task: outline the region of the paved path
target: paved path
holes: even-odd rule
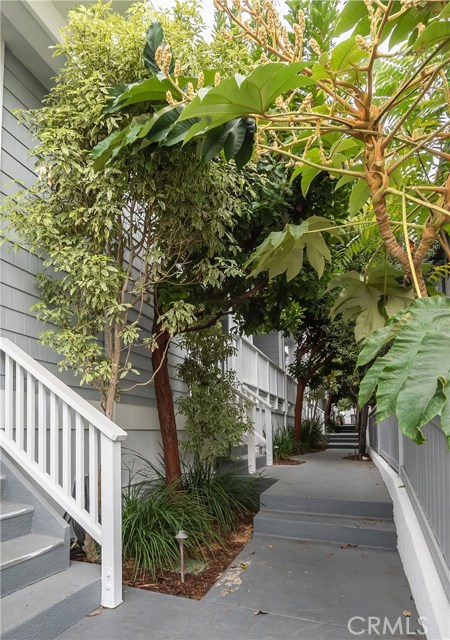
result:
[[[286,537],[256,534],[201,602],[128,588],[124,596],[124,604],[114,610],[105,610],[101,615],[86,618],[60,636],[58,640],[204,640],[291,640],[341,640],[355,638],[400,638],[421,629],[417,624],[417,615],[397,551],[393,549],[333,542],[296,539],[287,527]],[[390,500],[377,469],[369,462],[353,462],[343,459],[345,451],[328,450],[322,453],[302,456],[306,463],[298,466],[266,468],[265,474],[279,480],[261,495],[262,514],[268,505],[273,518],[285,517],[286,509],[290,518],[300,522],[313,518],[318,532],[336,530],[337,539],[350,527],[341,527],[343,518],[356,528],[368,526],[391,512]],[[315,515],[304,511],[316,508]]]

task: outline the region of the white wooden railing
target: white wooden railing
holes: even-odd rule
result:
[[[254,474],[256,471],[256,448],[261,446],[265,449],[267,466],[273,466],[272,406],[265,400],[243,385],[237,393],[243,402],[251,407],[251,412],[254,429],[246,433],[248,469],[249,474]]]
[[[8,339],[0,337],[0,352],[4,377],[0,431],[0,445],[28,474],[54,500],[101,545],[102,603],[103,607],[114,608],[122,602],[121,479],[121,442],[127,437],[125,432]],[[85,497],[85,479],[88,475],[88,501]]]

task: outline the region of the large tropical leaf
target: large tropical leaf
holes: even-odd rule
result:
[[[288,224],[282,232],[272,232],[256,250],[247,264],[255,264],[251,275],[255,276],[264,271],[269,271],[269,278],[285,273],[288,281],[295,277],[302,269],[305,248],[309,263],[321,278],[326,262],[331,260],[331,254],[320,230],[333,226],[331,222],[325,218],[313,216],[299,225]]]
[[[369,400],[376,389],[377,417],[381,420],[395,415],[404,434],[419,444],[425,441],[422,429],[428,422],[437,416],[441,417],[441,427],[447,438],[450,446],[450,297],[436,297],[415,300],[410,306],[392,317],[388,322],[387,326],[375,332],[366,342],[357,361],[359,366],[366,365],[383,349],[389,348],[386,354],[377,358],[366,374],[360,388],[359,401],[362,405]]]
[[[203,125],[203,133],[236,118],[265,113],[274,103],[278,96],[299,87],[314,84],[315,80],[299,74],[310,65],[304,61],[290,64],[276,63],[270,63],[259,66],[246,77],[236,75],[222,81],[219,85],[196,97],[186,108],[180,119],[195,117],[202,118],[199,128]]]
[[[156,62],[156,50],[163,44],[163,30],[162,25],[158,22],[154,22],[149,27],[146,34],[146,43],[143,56],[145,65],[153,74],[157,74],[159,72],[159,68]]]
[[[350,271],[335,277],[329,282],[329,291],[339,287],[341,290],[331,310],[332,318],[341,314],[344,320],[350,320],[355,321],[355,340],[360,341],[385,324],[387,317],[409,305],[414,299],[413,289],[403,287],[397,283],[397,279],[402,276],[402,272],[390,265],[374,265],[364,275],[354,271]]]

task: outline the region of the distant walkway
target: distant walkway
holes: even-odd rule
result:
[[[278,480],[261,495],[261,510],[255,519],[255,535],[216,584],[200,602],[128,588],[125,593],[124,604],[114,610],[105,610],[101,615],[86,618],[60,636],[59,640],[257,640],[341,640],[355,638],[400,638],[421,628],[417,623],[417,615],[395,545],[395,530],[392,520],[392,505],[380,475],[372,463],[344,460],[345,451],[330,450],[301,457],[306,463],[298,466],[277,466],[265,469],[265,474]]]

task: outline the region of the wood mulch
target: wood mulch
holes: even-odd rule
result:
[[[367,455],[362,456],[358,454],[347,454],[349,455],[343,457],[344,460],[359,461],[371,461],[371,456]]]
[[[279,459],[281,460],[274,461],[274,465],[300,465],[305,463],[307,461],[302,460],[286,459]]]
[[[234,531],[230,533],[221,546],[217,545],[211,550],[205,549],[205,559],[201,560],[200,565],[206,562],[206,566],[200,573],[186,573],[185,578],[185,584],[180,583],[180,573],[166,570],[155,579],[146,571],[136,579],[133,579],[133,569],[131,563],[125,563],[123,569],[123,580],[124,584],[141,589],[199,600],[207,593],[251,538],[253,533],[253,516],[241,520]]]

